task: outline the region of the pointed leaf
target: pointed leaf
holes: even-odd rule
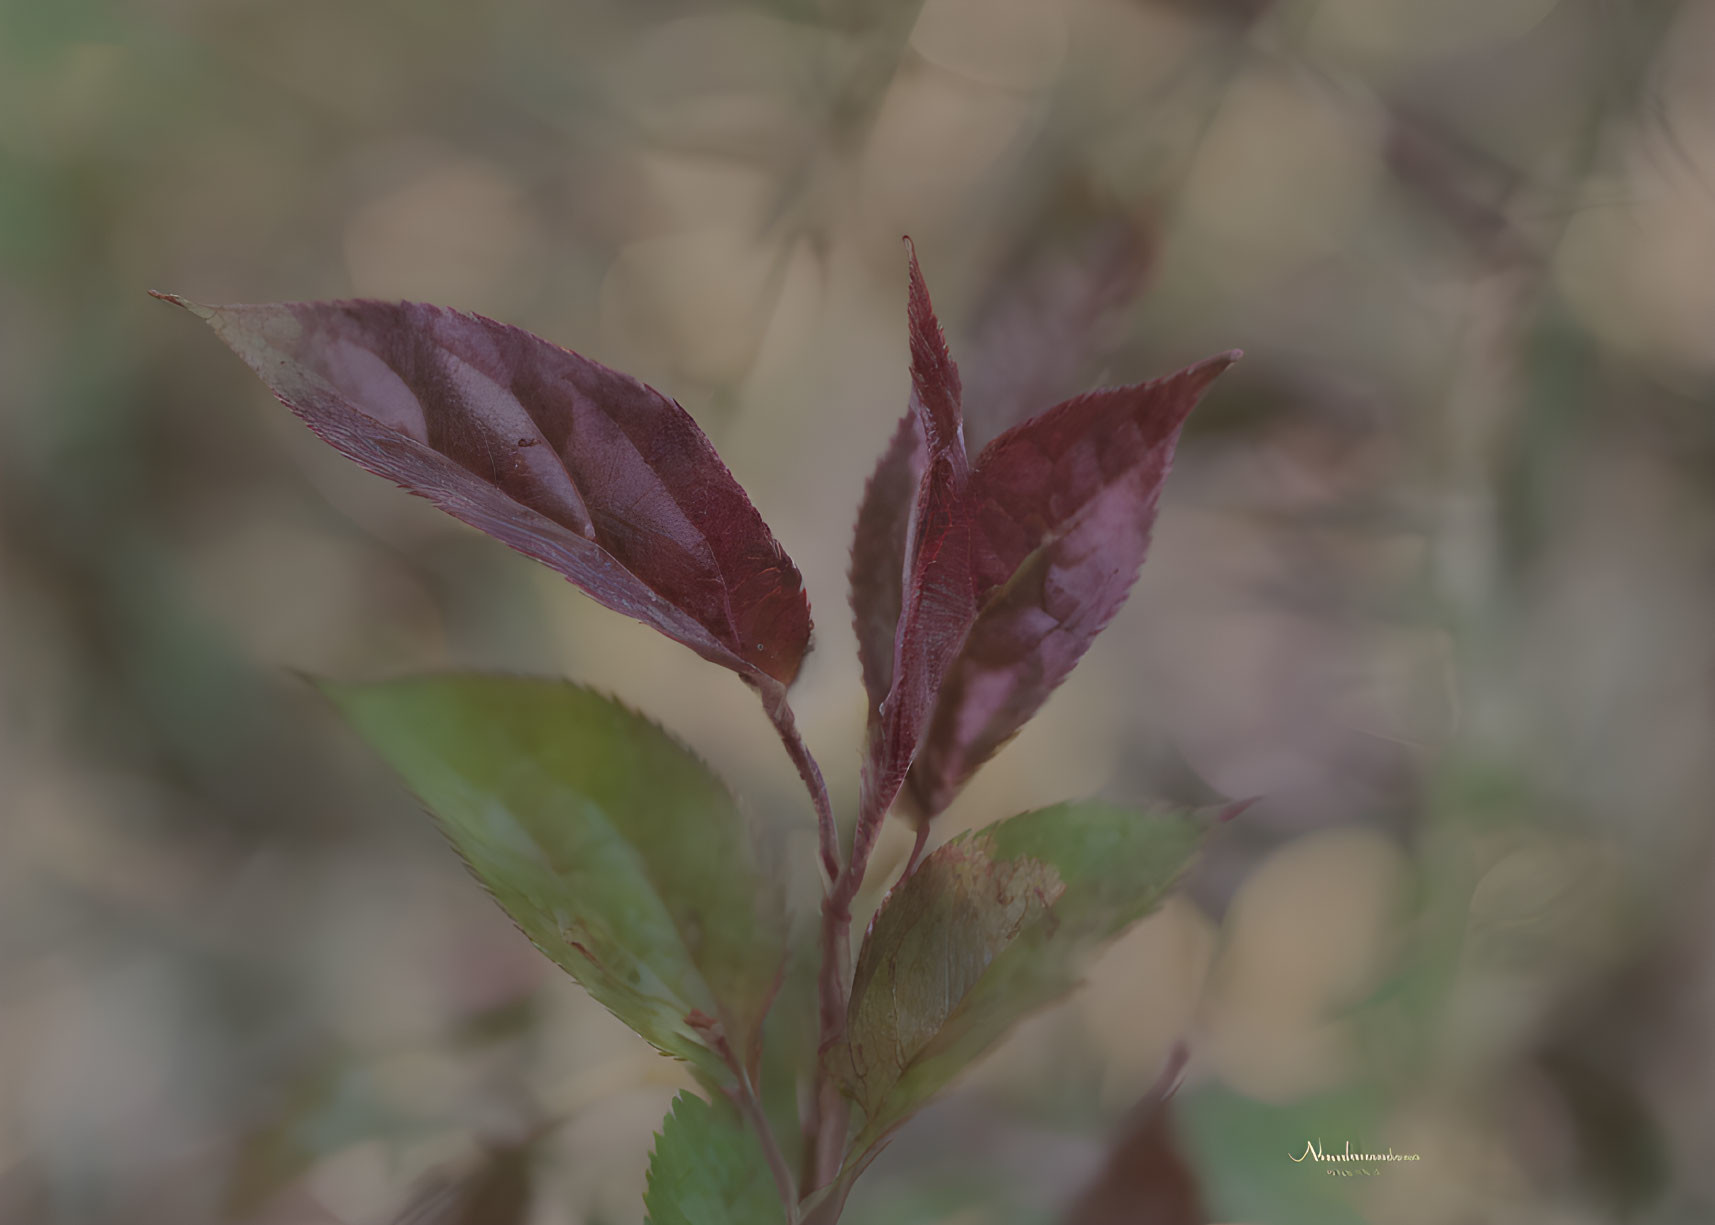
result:
[[[1143,219],[1093,206],[1083,192],[1061,192],[991,288],[972,337],[976,374],[962,380],[971,393],[961,405],[962,428],[968,441],[974,427],[991,437],[1025,418],[1032,410],[1072,393],[1079,370],[1114,339],[1116,315],[1140,291],[1150,262],[1152,230]],[[850,570],[851,601],[862,669],[873,721],[891,685],[895,634],[902,606],[908,525],[925,463],[925,440],[914,409],[907,409],[865,488],[855,527]],[[917,268],[912,269],[908,316],[913,352],[924,351],[923,369],[951,366]]]
[[[312,430],[348,457],[557,571],[606,606],[643,621],[715,662],[746,675],[791,682],[808,647],[811,621],[799,574],[700,429],[680,405],[636,380],[529,334],[482,317],[423,304],[358,301],[203,307],[170,298],[198,314]]]
[[[908,339],[911,358],[912,387],[910,409],[919,422],[931,457],[952,456],[962,482],[966,464],[962,411],[962,385],[958,369],[951,357],[929,295],[913,245],[906,239],[908,258]]]
[[[1093,392],[1065,402],[1003,434],[980,455],[967,490],[973,521],[973,580],[982,606],[940,691],[931,726],[919,748],[909,777],[913,803],[927,817],[944,811],[975,770],[1015,735],[1065,678],[1123,604],[1144,561],[1158,501],[1181,426],[1207,387],[1237,356],[1227,353],[1162,380]]]
[[[956,485],[952,465],[944,458],[931,461],[916,512],[912,586],[897,632],[892,686],[869,741],[864,773],[865,811],[880,819],[899,792],[922,741],[940,691],[965,642],[977,613],[977,598],[972,579],[972,527],[968,505]]]
[[[909,258],[908,326],[912,382],[910,412],[924,441],[922,471],[906,534],[903,597],[895,633],[889,691],[871,725],[863,775],[863,800],[853,845],[852,862],[863,864],[886,814],[904,782],[940,688],[977,611],[972,578],[972,530],[966,487],[970,474],[963,440],[959,374],[949,355],[914,251],[907,239]]]
[[[1157,503],[1183,421],[1211,381],[1238,356],[1225,354],[1154,382],[1093,392],[1062,403],[1000,436],[971,466],[965,454],[960,386],[913,249],[909,261],[908,329],[912,359],[911,406],[867,486],[854,535],[852,576],[854,623],[871,711],[862,811],[853,844],[854,861],[862,862],[902,785],[920,820],[943,812],[978,767],[1016,734],[1066,676],[1122,605],[1144,560]],[[920,473],[914,502],[905,502],[911,472]]]
[[[944,844],[890,895],[874,921],[857,960],[845,1042],[829,1053],[832,1070],[867,1116],[857,1147],[873,1146],[1003,1036],[1020,1018],[1071,989],[1087,956],[1158,906],[1193,858],[1209,825],[1209,815],[1169,809],[1140,812],[1097,802],[1064,804],[1014,817]]]
[[[879,719],[880,709],[892,685],[896,632],[902,608],[910,520],[926,461],[926,448],[916,414],[908,411],[902,418],[866,486],[855,525],[849,576],[853,623],[872,724]]]
[[[724,1102],[711,1104],[691,1094],[680,1093],[664,1121],[651,1158],[645,1202],[647,1225],[785,1225],[784,1210],[758,1137],[744,1126],[737,1112]]]
[[[417,792],[472,870],[532,941],[642,1037],[718,1080],[725,1075],[720,1039],[750,1065],[785,956],[785,924],[778,892],[761,871],[744,821],[727,790],[702,762],[653,723],[600,695],[571,684],[526,678],[466,675],[325,688],[351,723]]]

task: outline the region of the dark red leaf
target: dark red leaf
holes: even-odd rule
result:
[[[1238,355],[1221,355],[1160,381],[1094,392],[1068,400],[1003,434],[971,465],[965,456],[960,376],[948,352],[913,250],[907,316],[912,367],[911,407],[866,489],[853,545],[852,602],[872,720],[853,859],[860,864],[903,781],[921,818],[942,812],[973,773],[1035,714],[1124,603],[1144,558],[1158,498],[1183,421],[1212,380]],[[915,499],[906,506],[912,472],[920,472]]]
[[[790,683],[808,647],[811,621],[799,574],[697,425],[679,404],[632,378],[519,330],[478,316],[422,304],[368,301],[205,307],[170,298],[200,315],[313,431],[360,465],[430,499],[445,511],[555,569],[600,602],[647,624],[757,682]]]
[[[971,774],[1021,728],[1063,680],[1124,603],[1144,559],[1159,497],[1182,424],[1208,386],[1238,356],[1232,352],[1200,363],[1162,380],[1094,392],[1062,403],[998,437],[978,458],[966,495],[972,521],[972,580],[981,609],[942,688],[931,726],[911,766],[910,795],[922,816],[942,812]]]
[[[961,485],[967,472],[962,415],[962,388],[958,369],[950,357],[942,330],[932,308],[930,297],[913,247],[907,239],[909,269],[908,330],[912,374],[911,411],[918,419],[931,457],[948,456],[953,462],[956,477]]]
[[[904,782],[943,683],[966,638],[978,610],[971,575],[971,527],[968,508],[955,485],[949,459],[941,458],[931,464],[918,505],[911,593],[900,622],[892,688],[882,710],[879,729],[870,741],[864,780],[868,811],[884,812]]]
[[[851,607],[864,684],[869,698],[871,723],[875,722],[892,683],[896,631],[901,613],[910,520],[926,461],[926,448],[915,412],[906,411],[865,489],[855,526],[849,575]]]
[[[966,489],[970,474],[963,439],[959,374],[948,353],[910,240],[908,316],[912,384],[910,410],[924,443],[922,472],[906,533],[903,596],[893,643],[891,676],[887,695],[871,725],[863,775],[863,799],[853,844],[852,863],[864,863],[882,821],[904,782],[943,681],[976,614],[970,509]]]

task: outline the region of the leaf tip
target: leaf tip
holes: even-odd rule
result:
[[[1215,821],[1223,824],[1231,821],[1258,803],[1264,797],[1260,796],[1254,796],[1235,801],[1219,809],[1216,814]]]
[[[902,238],[908,262],[908,312],[911,324],[916,328],[933,329],[938,338],[940,329],[934,314],[930,297],[913,240],[907,235]]]
[[[197,303],[177,294],[152,289],[147,291],[150,296],[180,307],[201,318],[207,320],[215,313],[214,308]]]
[[[962,482],[965,468],[962,413],[962,384],[956,364],[952,360],[919,263],[914,243],[908,236],[903,236],[908,262],[907,328],[913,389],[912,410],[920,418],[931,453],[952,454]]]
[[[1196,382],[1200,390],[1207,388],[1216,378],[1240,360],[1243,356],[1243,350],[1235,348],[1211,356],[1188,367],[1185,373]]]

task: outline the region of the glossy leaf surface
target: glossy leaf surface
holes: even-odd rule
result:
[[[876,1143],[1004,1035],[1019,1019],[1074,987],[1086,957],[1158,906],[1196,854],[1211,817],[1181,810],[1138,811],[1097,802],[1062,804],[1012,818],[944,844],[892,893],[875,919],[858,958],[845,1044],[831,1053],[835,1072],[867,1117],[860,1145]]]
[[[761,1028],[785,958],[785,926],[778,890],[760,871],[747,825],[726,789],[699,759],[654,724],[607,698],[569,683],[472,674],[325,688],[354,727],[399,772],[427,806],[474,873],[532,941],[642,1037],[718,1080],[725,1077],[724,1062],[713,1049],[714,1024],[733,1050],[753,1066]]]
[[[977,769],[1022,728],[1069,673],[1127,598],[1144,558],[1161,491],[1185,417],[1236,353],[1220,355],[1161,380],[1089,393],[1061,403],[1001,434],[973,463],[966,458],[961,379],[946,346],[913,251],[907,308],[912,380],[911,405],[867,485],[854,534],[850,586],[859,654],[871,711],[861,841],[904,786],[911,806],[922,819],[943,811]]]
[[[710,659],[745,674],[790,683],[808,647],[811,621],[799,574],[698,426],[676,402],[630,377],[492,319],[418,303],[355,301],[202,307],[171,298],[197,313],[314,432],[350,458],[557,571],[606,606],[645,622]]]
[[[784,1211],[758,1137],[744,1126],[738,1114],[725,1101],[711,1104],[689,1093],[680,1093],[664,1121],[651,1158],[645,1202],[647,1225],[784,1225]]]

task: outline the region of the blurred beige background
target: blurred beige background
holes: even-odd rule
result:
[[[1218,1221],[1549,1224],[1715,1220],[1715,943],[1710,829],[1715,750],[1715,4],[1707,0],[733,0],[297,0],[0,0],[0,1222],[381,1224],[545,1119],[560,1123],[535,1169],[534,1225],[636,1221],[650,1135],[682,1077],[541,963],[295,673],[365,676],[458,665],[565,674],[623,696],[689,738],[810,863],[809,820],[791,770],[741,685],[321,448],[195,323],[144,296],[153,287],[217,303],[366,295],[428,299],[493,315],[640,375],[678,397],[700,420],[807,576],[819,635],[794,700],[840,804],[852,803],[863,711],[843,588],[849,525],[863,481],[906,400],[901,233],[912,234],[966,378],[973,442],[1085,385],[1145,379],[1229,346],[1247,351],[1189,426],[1137,594],[1070,683],[944,819],[947,833],[1070,795],[1264,798],[1226,832],[1191,890],[1095,966],[1083,995],[1031,1023],[912,1130],[851,1205],[854,1222],[1050,1222],[1100,1163],[1106,1137],[1182,1035],[1194,1049],[1176,1125]],[[1341,1183],[1287,1160],[1314,1137],[1421,1154],[1422,1162]]]

